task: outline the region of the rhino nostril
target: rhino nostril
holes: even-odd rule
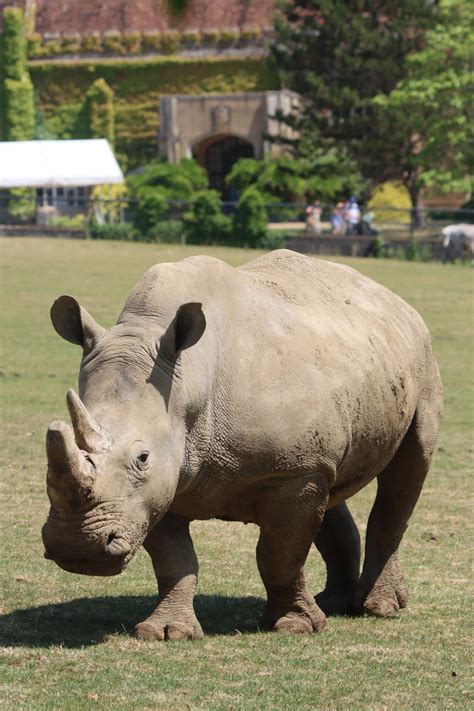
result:
[[[126,540],[120,537],[117,537],[117,533],[110,533],[107,539],[107,543],[105,547],[106,552],[110,555],[115,556],[124,556],[130,552],[130,547]]]

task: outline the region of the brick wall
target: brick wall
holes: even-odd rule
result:
[[[271,26],[276,0],[189,0],[189,6],[181,16],[171,14],[166,0],[36,0],[36,31],[41,34],[56,33],[89,32],[115,30],[122,32],[130,30],[145,31],[175,29],[181,30],[213,28],[222,29],[247,25],[263,27]],[[0,0],[0,9],[7,5],[25,6],[25,0]]]

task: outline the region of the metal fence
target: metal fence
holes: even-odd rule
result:
[[[358,243],[363,240],[363,251],[367,251],[372,241],[376,239],[382,244],[399,244],[414,239],[442,243],[442,228],[448,225],[463,223],[474,224],[474,209],[453,209],[444,207],[422,206],[415,211],[404,208],[361,205],[357,221],[350,220],[350,212],[342,202],[332,205],[309,205],[305,203],[285,203],[273,202],[265,207],[268,218],[267,233],[277,239],[303,251],[318,251],[324,240],[333,239],[323,250],[343,253],[360,253]],[[120,225],[133,227],[135,238],[140,239],[140,206],[137,201],[125,198],[111,200],[91,198],[86,189],[4,191],[0,193],[0,231],[4,234],[52,234],[80,237],[87,236],[96,225]],[[169,201],[158,217],[161,230],[156,231],[155,241],[186,241],[186,233],[181,228],[184,216],[193,209],[190,202]],[[223,214],[233,218],[237,211],[237,202],[221,202]]]

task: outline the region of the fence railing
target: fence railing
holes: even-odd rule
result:
[[[453,209],[444,207],[422,206],[415,211],[405,208],[389,206],[358,206],[356,210],[341,202],[333,205],[273,202],[265,205],[268,234],[272,236],[273,243],[298,237],[377,238],[383,241],[419,238],[424,239],[442,239],[442,228],[450,224],[465,223],[474,224],[474,209]],[[139,240],[143,222],[142,208],[136,200],[127,198],[113,199],[92,199],[85,189],[67,190],[62,191],[42,191],[38,194],[35,190],[9,191],[0,191],[0,225],[21,227],[23,235],[30,226],[32,233],[39,233],[43,230],[79,236],[89,233],[102,225],[119,225],[116,238],[120,238],[120,229],[125,235],[127,225],[133,228],[135,237]],[[192,210],[191,202],[169,201],[155,216],[161,228],[156,231],[153,241],[186,241],[186,234],[181,228],[184,216]],[[237,215],[237,202],[221,202],[222,213],[232,218]]]

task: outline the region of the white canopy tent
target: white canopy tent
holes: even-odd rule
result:
[[[0,189],[21,187],[42,188],[65,187],[83,187],[104,184],[114,184],[123,182],[124,176],[106,139],[89,139],[87,140],[55,140],[0,142]]]

